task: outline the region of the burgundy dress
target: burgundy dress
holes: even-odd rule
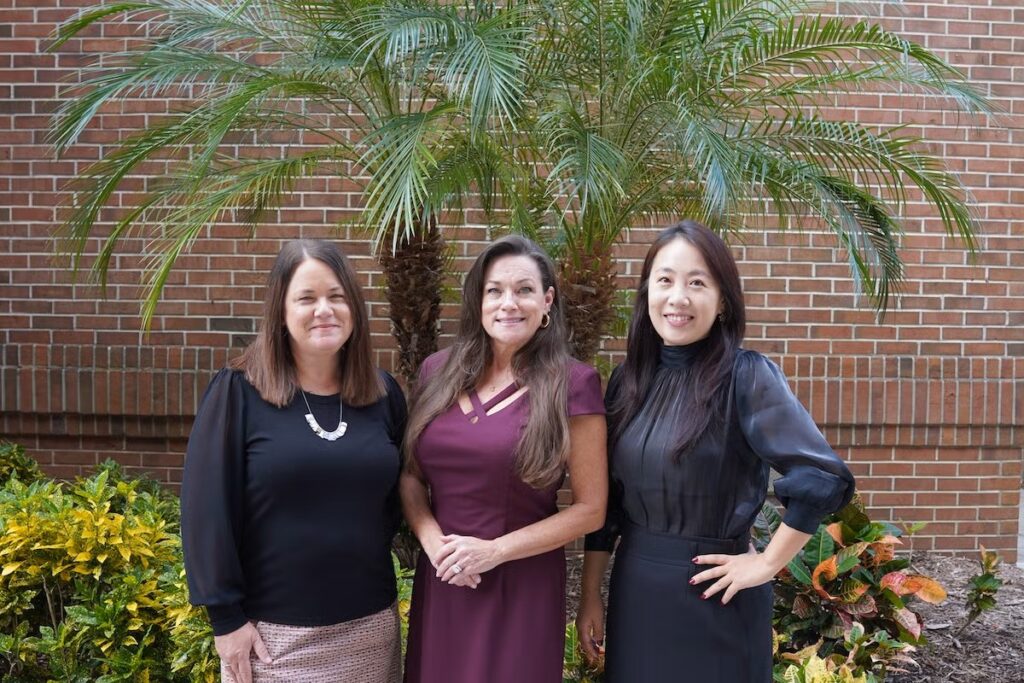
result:
[[[557,683],[561,682],[565,623],[565,552],[561,548],[535,556],[506,563],[482,575],[481,584],[475,589],[442,584],[425,553],[421,553],[415,577],[409,631],[406,668],[406,683]],[[474,391],[470,396],[474,411],[467,416],[457,403],[435,419],[424,429],[414,452],[430,490],[433,513],[443,532],[493,539],[557,513],[556,496],[561,482],[539,491],[523,483],[515,473],[513,453],[529,413],[529,391],[490,417],[485,412],[515,393],[517,386],[511,385],[483,404]],[[573,360],[569,370],[568,415],[604,414],[599,375],[588,366]],[[426,377],[444,362],[443,351],[425,360],[420,377]]]

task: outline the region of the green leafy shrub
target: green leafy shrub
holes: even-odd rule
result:
[[[220,663],[214,647],[212,633],[204,611],[189,604],[181,553],[178,498],[150,479],[127,479],[116,462],[105,462],[93,476],[68,484],[47,480],[19,446],[0,444],[0,564],[0,683],[34,683],[55,680],[71,683],[145,683],[149,681],[212,683],[219,681]],[[401,568],[395,556],[404,644],[412,586],[412,571]]]
[[[779,683],[874,683],[878,680],[871,674],[855,674],[849,665],[844,663],[837,663],[832,659],[823,659],[817,655],[818,643],[795,653],[784,653],[785,661],[776,668],[774,679]]]
[[[0,680],[29,682],[53,680],[96,683],[163,681],[217,681],[220,663],[213,652],[209,626],[201,610],[189,606],[182,572],[177,498],[150,480],[125,478],[117,463],[105,462],[93,476],[68,484],[43,479],[36,468],[26,464],[20,447],[0,450],[0,469],[7,477],[0,488]]]
[[[10,479],[16,478],[25,483],[29,483],[40,480],[43,476],[36,461],[25,454],[23,447],[11,442],[0,440],[0,484]]]
[[[995,551],[989,551],[982,545],[980,551],[982,572],[972,577],[969,582],[969,586],[965,602],[968,612],[965,622],[957,631],[958,636],[984,612],[993,609],[996,604],[995,596],[1003,582],[997,575],[1001,559]]]
[[[599,683],[604,680],[604,665],[603,658],[594,664],[590,664],[587,660],[580,644],[577,630],[574,622],[566,624],[563,671],[563,683]]]
[[[776,578],[774,624],[777,634],[776,680],[783,681],[791,668],[794,654],[799,662],[811,662],[808,651],[827,663],[836,675],[845,676],[843,666],[857,680],[883,680],[887,671],[896,671],[913,662],[911,655],[924,642],[921,617],[907,605],[914,598],[937,604],[946,598],[946,590],[932,578],[908,572],[909,560],[897,557],[894,551],[904,533],[894,525],[870,521],[858,497],[845,508],[824,522],[803,549]],[[758,542],[763,545],[781,521],[775,507],[765,504],[759,525]]]

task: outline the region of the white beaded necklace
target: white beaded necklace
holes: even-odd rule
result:
[[[339,395],[339,422],[338,426],[335,430],[331,431],[324,430],[318,423],[313,414],[304,391],[300,388],[308,413],[304,416],[312,431],[320,438],[330,441],[334,441],[345,435],[347,428],[347,423],[343,421],[343,404]]]

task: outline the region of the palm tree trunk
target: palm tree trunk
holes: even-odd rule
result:
[[[570,334],[570,342],[573,356],[589,363],[598,351],[603,334],[615,317],[615,304],[617,269],[610,246],[602,244],[592,244],[589,250],[574,244],[569,247],[559,265],[559,275]]]
[[[392,252],[385,247],[380,257],[387,287],[386,296],[389,303],[392,332],[398,344],[399,362],[396,369],[410,387],[414,384],[420,364],[428,356],[437,350],[441,295],[441,281],[444,273],[445,245],[435,218],[431,217],[425,229],[416,230]],[[382,244],[390,244],[390,239],[386,236]]]

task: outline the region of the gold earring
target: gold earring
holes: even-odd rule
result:
[[[540,327],[543,328],[547,328],[550,324],[551,319],[549,314],[546,311],[542,316],[542,321]]]
[[[718,319],[719,323],[724,324],[725,320],[725,316],[724,311],[718,314]]]

